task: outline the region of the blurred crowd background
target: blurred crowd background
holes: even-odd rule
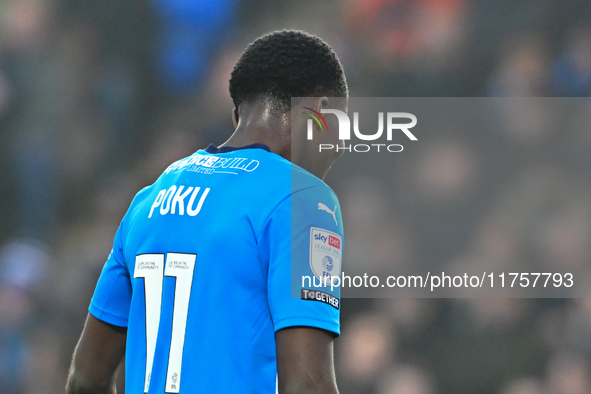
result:
[[[587,97],[591,94],[591,3],[587,0],[379,0],[312,1],[258,0],[0,0],[0,394],[50,394],[63,392],[70,356],[80,333],[94,286],[112,243],[113,235],[135,192],[152,182],[170,163],[212,143],[221,144],[233,131],[228,81],[233,64],[248,42],[268,31],[281,28],[300,28],[323,37],[341,57],[348,79],[351,96],[502,97],[508,96]],[[326,180],[340,195],[345,221],[356,224],[346,236],[345,268],[370,255],[366,270],[391,274],[394,269],[437,260],[452,264],[494,262],[500,267],[526,267],[539,261],[570,267],[591,263],[591,109],[578,111],[579,127],[486,128],[475,134],[447,131],[433,137],[412,155],[401,154],[389,180],[335,170]],[[591,299],[576,299],[346,299],[342,308],[342,336],[336,340],[337,379],[342,393],[411,394],[591,394]],[[525,111],[530,116],[535,127],[536,111]]]

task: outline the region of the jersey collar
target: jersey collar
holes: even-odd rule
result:
[[[209,146],[204,149],[207,153],[214,154],[225,153],[234,151],[238,150],[249,149],[263,149],[269,152],[271,152],[270,148],[264,144],[255,143],[250,145],[239,147],[230,147],[224,146],[219,148],[213,144],[209,144]]]

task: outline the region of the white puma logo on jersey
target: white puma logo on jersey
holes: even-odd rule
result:
[[[321,210],[322,210],[332,215],[335,221],[335,225],[336,223],[338,225],[335,213],[336,213],[337,207],[338,206],[335,206],[333,211],[330,210],[326,205],[322,203],[318,203],[318,209]]]

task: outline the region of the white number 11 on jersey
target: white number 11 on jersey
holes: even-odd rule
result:
[[[191,289],[196,258],[196,254],[168,253],[164,263],[164,254],[144,254],[136,256],[134,278],[143,278],[145,290],[146,322],[146,345],[147,353],[144,392],[148,392],[150,382],[160,320],[162,301],[163,282],[164,276],[171,277],[176,277],[171,339],[165,389],[165,393],[179,393],[181,374],[182,359]]]

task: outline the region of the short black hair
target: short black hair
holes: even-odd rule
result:
[[[279,30],[264,35],[258,38],[247,47],[235,65],[229,83],[230,94],[237,110],[241,104],[253,103],[259,100],[270,100],[272,112],[281,113],[291,110],[291,97],[309,97],[320,93],[332,97],[348,97],[348,89],[343,68],[337,55],[327,43],[318,37],[302,31],[294,30]]]

